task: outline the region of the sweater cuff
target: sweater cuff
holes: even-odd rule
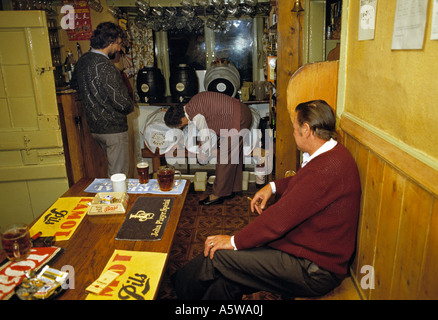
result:
[[[232,236],[231,239],[231,245],[233,246],[234,250],[238,250],[235,244],[234,240],[234,236]]]
[[[269,183],[271,184],[270,185],[272,190],[272,194],[275,194],[276,192],[276,186],[274,181],[273,181]]]

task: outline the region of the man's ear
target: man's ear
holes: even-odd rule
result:
[[[308,123],[306,121],[302,126],[302,133],[304,137],[307,137],[311,135],[312,133],[311,129]]]
[[[179,128],[180,128],[188,124],[188,120],[185,116],[181,118],[181,122],[179,126]]]

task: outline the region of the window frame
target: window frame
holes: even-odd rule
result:
[[[252,26],[252,38],[253,42],[252,53],[252,61],[253,71],[252,80],[253,82],[260,81],[265,81],[264,76],[265,54],[263,49],[264,27],[264,20],[268,17],[261,17],[257,16],[252,18],[253,21]],[[155,51],[155,57],[158,68],[162,71],[165,81],[165,97],[171,96],[170,87],[170,66],[167,31],[154,31]],[[204,30],[206,57],[206,64],[207,68],[216,60],[215,53],[215,38],[214,31],[206,26],[205,21],[206,21],[205,17],[201,17],[204,21]],[[240,20],[238,19],[227,19],[230,20]]]

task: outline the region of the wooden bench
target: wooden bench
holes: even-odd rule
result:
[[[361,300],[361,298],[352,277],[346,277],[343,281],[339,286],[327,294],[323,296],[319,297],[307,298],[297,298],[294,300]]]
[[[362,300],[362,299],[352,278],[347,276],[339,286],[324,296],[308,298],[290,298],[281,296],[277,294],[274,294],[274,300],[294,300],[298,301],[315,300]],[[269,292],[260,291],[255,293],[249,294],[244,296],[244,300],[263,300],[267,299],[271,300],[272,298]],[[268,298],[265,297],[266,293],[270,297]]]

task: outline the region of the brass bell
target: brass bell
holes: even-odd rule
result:
[[[296,0],[293,7],[291,11],[294,12],[299,12],[304,11],[303,6],[302,8],[301,2],[300,0]]]

